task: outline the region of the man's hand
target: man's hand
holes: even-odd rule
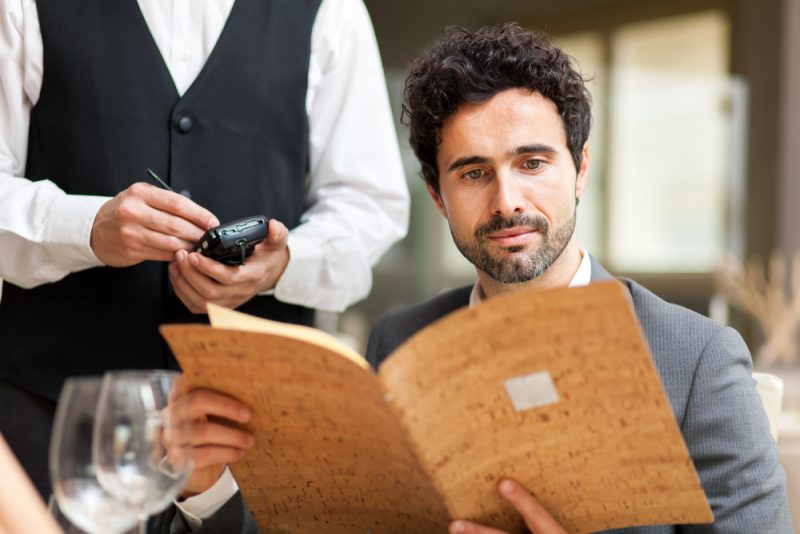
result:
[[[274,219],[269,221],[268,237],[256,246],[253,252],[247,259],[245,265],[239,266],[226,265],[194,252],[188,253],[182,249],[175,254],[176,261],[169,265],[170,278],[176,294],[189,310],[197,314],[206,313],[206,304],[210,302],[229,308],[235,308],[248,301],[256,295],[273,288],[284,271],[289,260],[289,253],[287,245],[288,231],[282,223]]]
[[[146,260],[171,261],[176,251],[192,247],[202,236],[206,230],[219,225],[219,221],[211,212],[179,194],[141,182],[134,184],[102,205],[95,218],[92,228],[90,242],[92,250],[99,260],[108,266],[121,267],[134,265]]]
[[[532,534],[567,534],[565,530],[534,497],[516,482],[510,479],[503,479],[498,486],[498,490],[502,497],[511,503],[520,514],[525,524]],[[501,531],[462,520],[458,520],[451,523],[449,527],[450,534],[503,534]]]
[[[192,448],[193,470],[181,493],[182,497],[186,498],[206,491],[218,480],[226,465],[238,461],[255,442],[252,434],[234,427],[230,422],[243,423],[248,421],[251,414],[249,409],[242,403],[230,397],[209,390],[195,389],[180,394],[170,401],[172,412],[191,421],[191,432],[189,440]]]

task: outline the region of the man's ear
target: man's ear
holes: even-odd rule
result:
[[[438,210],[442,215],[447,220],[447,213],[440,194],[436,192],[430,184],[426,181],[425,185],[429,195],[432,199]]]
[[[575,194],[576,199],[579,199],[582,195],[585,189],[588,180],[589,160],[589,156],[588,141],[583,147],[581,153],[581,163],[576,177]]]

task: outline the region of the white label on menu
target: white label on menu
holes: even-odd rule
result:
[[[504,381],[504,386],[515,409],[518,412],[555,403],[559,401],[559,397],[554,384],[550,375],[547,371],[542,371],[516,377],[510,378]]]

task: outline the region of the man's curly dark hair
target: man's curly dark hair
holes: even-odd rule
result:
[[[410,143],[421,164],[423,177],[438,194],[439,180],[436,159],[442,125],[465,102],[476,103],[483,102],[506,89],[523,88],[540,93],[555,103],[564,124],[568,146],[577,170],[581,162],[581,151],[588,138],[591,125],[591,109],[590,98],[582,76],[571,65],[570,58],[543,33],[526,29],[515,23],[482,28],[474,33],[460,27],[450,27],[431,49],[413,62],[405,85],[402,121],[410,127]]]

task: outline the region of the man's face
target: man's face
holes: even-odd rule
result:
[[[539,94],[522,89],[508,89],[483,103],[462,105],[443,125],[437,159],[440,189],[438,196],[429,186],[429,192],[448,221],[455,243],[463,255],[480,270],[499,282],[506,284],[525,282],[538,277],[558,263],[565,250],[578,251],[574,236],[576,199],[582,194],[586,179],[588,153],[584,146],[581,168],[577,171],[567,146],[566,134],[555,103]]]

